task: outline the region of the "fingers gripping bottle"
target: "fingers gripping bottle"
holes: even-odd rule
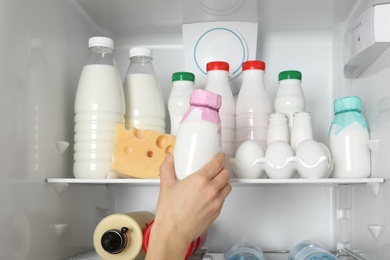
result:
[[[174,152],[174,158],[176,177],[180,180],[193,173],[198,170],[214,158],[220,150],[220,142],[221,122],[218,111],[221,105],[221,96],[218,95],[203,89],[195,89],[190,98],[190,106],[179,126]]]
[[[125,125],[128,130],[132,127],[144,130],[151,130],[165,134],[165,115],[165,106],[162,93],[152,62],[152,50],[145,47],[133,47],[129,51],[130,64],[123,83],[124,96],[126,109],[125,110]]]
[[[221,146],[222,150],[226,155],[228,157],[234,157],[234,150],[235,128],[235,104],[233,95],[230,87],[229,80],[229,64],[226,62],[220,61],[208,62],[206,66],[207,74],[207,81],[205,89],[221,96],[222,102],[219,113],[221,120]]]
[[[114,44],[112,39],[104,37],[93,37],[89,39],[89,55],[86,64],[82,70],[77,89],[75,101],[75,110],[74,161],[73,170],[76,178],[106,178],[110,171],[115,138],[115,127],[117,123],[123,123],[124,119],[124,99],[120,75],[115,63],[113,56],[113,50]]]

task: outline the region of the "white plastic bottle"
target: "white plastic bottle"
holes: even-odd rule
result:
[[[334,111],[335,115],[332,121],[329,132],[330,150],[334,160],[334,167],[332,177],[337,178],[366,178],[370,176],[371,172],[371,165],[370,150],[368,146],[369,136],[368,126],[364,117],[361,113],[361,101],[359,97],[355,96],[350,96],[334,100]]]
[[[207,90],[217,94],[222,97],[222,104],[219,113],[221,120],[221,140],[222,150],[226,155],[228,157],[234,157],[235,123],[235,104],[233,94],[229,82],[229,63],[222,61],[213,61],[206,64],[207,78],[207,82],[205,88]]]
[[[311,121],[311,114],[308,112],[298,112],[293,115],[293,124],[291,132],[291,137],[290,144],[295,152],[297,148],[302,141],[307,140],[312,140],[313,138],[313,133]]]
[[[272,113],[270,116],[269,120],[269,124],[267,134],[266,145],[267,147],[274,142],[280,140],[285,142],[290,143],[290,134],[287,117],[284,113]]]
[[[272,112],[272,107],[264,82],[265,64],[263,61],[255,60],[251,60],[242,63],[243,79],[239,94],[238,94],[236,106],[236,134],[235,143],[236,141],[235,149],[237,150],[242,143],[249,140],[255,141],[265,148],[266,146],[267,134],[269,122],[269,117]]]
[[[117,123],[123,123],[124,119],[124,99],[120,75],[115,63],[113,56],[113,50],[114,44],[112,39],[104,37],[93,37],[89,39],[89,48],[90,52],[86,64],[82,70],[77,89],[75,101],[75,110],[74,161],[73,170],[76,178],[106,178],[111,166],[115,137],[115,127]]]
[[[127,129],[134,127],[139,129],[156,131],[164,134],[166,125],[165,120],[165,105],[161,89],[152,64],[152,49],[145,47],[133,47],[129,51],[130,64],[123,83],[123,87],[125,99],[125,125]]]
[[[302,89],[301,84],[302,75],[300,71],[293,70],[283,71],[279,73],[279,85],[274,103],[275,111],[281,113],[285,113],[288,118],[290,131],[292,129],[293,123],[293,117],[294,113],[299,112],[305,111],[306,104],[304,94]]]
[[[168,107],[170,118],[171,125],[171,129],[170,134],[172,135],[176,135],[180,122],[187,111],[189,107],[189,100],[191,95],[194,90],[195,74],[188,72],[175,72],[172,76],[172,87],[168,101]]]
[[[197,171],[214,158],[220,150],[220,137],[221,129],[220,125],[221,121],[218,112],[221,105],[221,96],[203,89],[195,89],[190,98],[190,106],[179,126],[174,152],[176,177],[180,180]]]

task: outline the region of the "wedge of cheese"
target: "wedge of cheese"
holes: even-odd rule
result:
[[[116,173],[124,177],[141,178],[159,178],[159,168],[167,153],[173,154],[173,151],[175,143],[175,136],[167,134],[162,134],[154,131],[146,130],[141,130],[134,128],[128,131],[123,124],[117,124],[116,129],[116,137],[112,164],[111,169]]]

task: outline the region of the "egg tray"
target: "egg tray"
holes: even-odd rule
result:
[[[241,144],[236,153],[236,158],[230,158],[231,167],[237,177],[250,179],[263,178],[267,177],[277,179],[295,178],[300,177],[310,179],[329,178],[334,166],[334,161],[329,150],[325,144],[311,140],[303,140],[298,146],[295,152],[287,142],[281,141],[276,141],[269,145],[266,149],[260,144],[254,141],[247,141]]]

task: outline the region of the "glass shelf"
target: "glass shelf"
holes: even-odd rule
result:
[[[231,179],[230,182],[233,185],[260,185],[279,184],[283,185],[298,184],[335,184],[333,185],[342,184],[361,184],[376,183],[380,184],[385,182],[384,178],[368,178],[346,179],[331,178],[317,179],[303,179],[297,178],[295,179]],[[87,179],[65,178],[48,178],[47,181],[48,183],[57,184],[80,184],[103,185],[123,185],[121,184],[130,185],[159,185],[160,181],[159,179],[134,179],[130,178],[116,179]]]

